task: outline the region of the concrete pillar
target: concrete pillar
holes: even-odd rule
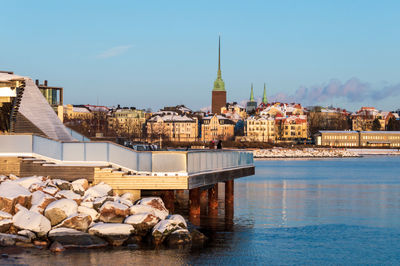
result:
[[[189,189],[189,218],[191,222],[195,225],[199,226],[200,224],[200,190],[199,188]]]
[[[218,213],[218,183],[216,183],[209,189],[208,190],[208,214],[212,216],[216,216]]]
[[[163,191],[163,199],[165,206],[169,211],[170,214],[173,214],[175,210],[175,195],[174,190],[167,190]]]
[[[227,231],[232,231],[233,229],[234,208],[234,181],[232,180],[228,180],[230,181],[225,181],[225,227]]]

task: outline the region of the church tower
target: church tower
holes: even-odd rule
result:
[[[266,104],[267,106],[268,102],[266,94],[266,86],[264,82],[264,90],[262,102],[265,106]]]
[[[214,87],[212,91],[212,113],[217,114],[221,114],[221,108],[225,106],[226,104],[226,95],[225,84],[221,76],[220,57],[220,37],[219,37],[218,58],[218,67],[217,78],[214,83]]]
[[[253,85],[252,83],[251,85],[251,89],[250,98],[248,102],[247,103],[246,107],[246,111],[248,114],[254,112],[257,107],[257,103],[254,98]]]

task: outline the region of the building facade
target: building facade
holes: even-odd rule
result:
[[[234,131],[235,123],[231,120],[223,116],[214,114],[213,116],[205,117],[203,118],[201,126],[201,140],[205,142],[209,142],[215,140],[230,140],[234,138]]]
[[[316,136],[316,144],[322,146],[345,147],[387,147],[400,148],[400,131],[320,131]]]
[[[119,136],[123,135],[127,136],[141,139],[143,134],[143,127],[146,121],[145,112],[144,110],[139,110],[133,107],[129,108],[125,107],[126,108],[119,108],[112,111],[110,117],[108,117],[108,126],[110,130],[114,130]]]
[[[255,116],[248,118],[246,121],[246,140],[248,141],[259,142],[275,142],[276,140],[275,127],[275,119],[274,119],[270,117],[269,118],[265,117],[253,117]]]

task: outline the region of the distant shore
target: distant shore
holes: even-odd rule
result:
[[[254,159],[300,159],[323,158],[347,158],[362,157],[366,155],[400,155],[400,151],[397,149],[356,149],[334,148],[306,148],[302,149],[296,148],[274,148],[270,149],[262,149],[254,150],[253,153]]]

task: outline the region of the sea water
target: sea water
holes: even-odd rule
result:
[[[54,254],[47,250],[27,249],[3,249],[3,253],[8,251],[9,257],[0,259],[0,264],[77,265],[127,265],[131,264],[148,265],[176,265],[199,264],[240,265],[282,265],[305,264],[311,265],[364,264],[400,264],[400,157],[384,157],[301,160],[275,160],[255,161],[256,172],[254,176],[239,179],[235,181],[234,221],[228,222],[224,219],[223,195],[220,195],[220,217],[214,220],[202,217],[202,230],[211,238],[205,248],[165,249],[146,249],[135,247],[110,248],[95,250],[69,250],[59,254]]]

